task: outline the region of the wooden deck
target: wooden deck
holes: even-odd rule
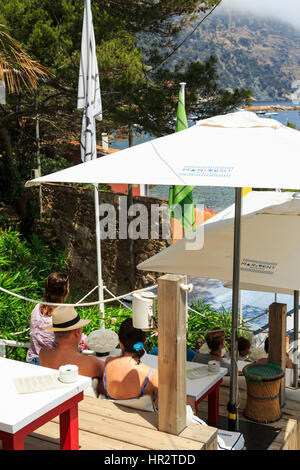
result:
[[[153,413],[139,411],[116,405],[107,401],[85,396],[84,400],[79,403],[79,434],[80,450],[213,450],[217,449],[217,428],[190,423],[186,429],[178,436],[158,431],[157,426],[158,415]],[[276,427],[277,431],[276,437],[266,450],[300,450],[300,403],[287,400],[282,412],[282,418],[276,422],[265,426]],[[55,419],[41,427],[25,439],[25,450],[59,450],[59,418]],[[221,385],[220,390],[220,416],[227,418],[227,412],[226,408],[229,398],[229,385]],[[242,415],[246,402],[246,390],[240,390],[239,395],[240,404],[239,411],[240,420],[249,421]],[[207,398],[198,405],[198,417],[207,420]]]
[[[282,409],[282,415],[281,419],[273,423],[263,425],[266,426],[277,428],[276,436],[272,443],[268,446],[266,450],[300,450],[300,403],[287,400],[285,405]],[[227,418],[228,414],[227,409],[227,404],[229,400],[229,384],[225,385],[220,385],[220,392],[219,415]],[[239,419],[245,422],[252,423],[244,417],[243,412],[246,405],[246,390],[239,388]],[[198,405],[198,416],[205,421],[207,418],[207,399],[206,399]]]
[[[79,436],[80,450],[201,450],[210,450],[217,449],[217,429],[215,428],[191,423],[179,436],[157,431],[157,425],[158,415],[150,412],[143,412],[119,406],[107,401],[85,396],[84,400],[79,403]],[[44,425],[25,439],[25,450],[59,450],[59,417],[54,420]]]

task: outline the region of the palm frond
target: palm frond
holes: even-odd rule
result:
[[[0,24],[0,78],[6,85],[10,93],[11,92],[19,92],[22,85],[36,87],[37,80],[40,78],[48,78],[51,74],[48,69],[30,56],[18,43],[18,42],[9,35],[4,25]]]

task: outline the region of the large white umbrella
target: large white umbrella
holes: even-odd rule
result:
[[[232,310],[232,345],[231,378],[229,412],[229,428],[236,429],[237,424],[237,377],[238,371],[236,363],[238,317],[239,307],[240,225],[241,203],[241,187],[280,188],[294,189],[300,186],[299,172],[300,168],[299,150],[300,146],[300,135],[298,131],[282,125],[275,120],[259,118],[253,113],[242,111],[199,121],[191,128],[126,149],[115,154],[81,164],[28,182],[27,186],[47,182],[113,183],[183,185],[226,186],[235,187],[235,211],[234,234]]]
[[[293,294],[294,290],[300,290],[300,251],[299,247],[300,229],[300,198],[295,197],[295,193],[268,191],[250,191],[243,199],[241,237],[240,287],[244,289],[260,286],[260,290]],[[175,273],[227,281],[232,281],[232,268],[234,225],[234,204],[207,221],[203,226],[198,227],[195,233],[204,231],[204,247],[199,250],[192,250],[193,246],[190,240],[183,239],[138,265],[139,269],[151,271]]]
[[[96,160],[84,163],[28,182],[27,186],[44,182],[110,183],[148,184],[161,185],[192,185],[272,188],[278,187],[292,189],[300,188],[300,179],[299,175],[300,165],[299,151],[300,147],[300,135],[298,131],[287,127],[272,119],[260,118],[251,112],[241,111],[200,121],[188,129],[149,141]]]

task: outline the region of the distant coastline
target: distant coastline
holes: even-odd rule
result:
[[[286,106],[278,104],[273,104],[275,105],[268,105],[250,106],[246,106],[242,108],[246,110],[255,112],[262,111],[270,112],[283,111],[289,111],[300,110],[300,106]]]

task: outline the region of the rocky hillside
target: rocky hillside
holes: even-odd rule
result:
[[[262,100],[289,99],[294,91],[292,84],[294,80],[300,80],[300,32],[288,24],[269,18],[263,18],[232,12],[213,14],[206,19],[191,37],[184,44],[173,57],[173,63],[181,58],[187,60],[204,60],[211,54],[216,56],[219,62],[218,69],[221,87],[232,89],[236,87],[250,88],[253,90],[255,99]],[[186,29],[182,37],[186,36],[190,29]]]

